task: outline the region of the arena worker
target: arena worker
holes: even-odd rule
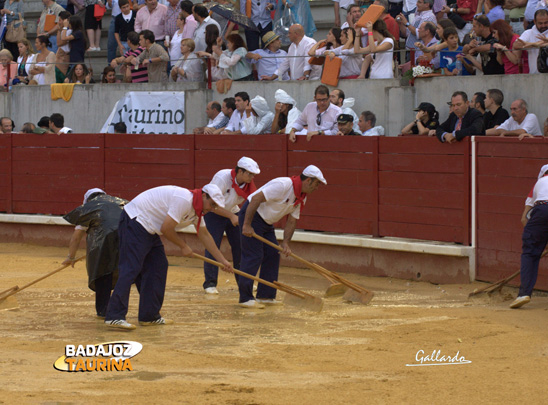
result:
[[[273,225],[287,215],[287,220],[284,231],[284,237],[281,246],[285,255],[292,254],[288,244],[293,235],[300,213],[306,202],[308,194],[313,192],[322,184],[328,184],[318,166],[310,165],[304,169],[300,176],[274,178],[248,197],[239,214],[239,222],[242,234],[241,239],[241,249],[242,249],[240,270],[255,276],[260,269],[260,278],[270,282],[277,281],[278,277],[280,258],[278,251],[253,237],[253,232],[278,245]],[[259,283],[257,290],[257,300],[253,295],[253,281],[239,276],[238,283],[240,296],[239,305],[245,308],[264,308],[263,304],[279,306],[280,302],[276,300],[276,290],[263,284]]]
[[[168,262],[160,236],[162,235],[180,248],[184,256],[189,257],[193,252],[183,239],[177,235],[176,229],[181,229],[191,224],[195,226],[198,237],[207,250],[222,264],[224,271],[232,272],[233,268],[218,249],[206,226],[200,227],[203,215],[214,210],[218,207],[224,207],[224,199],[219,187],[211,183],[200,189],[190,190],[175,186],[161,186],[144,191],[127,204],[120,217],[119,232],[120,244],[119,277],[108,306],[104,323],[109,327],[125,329],[135,329],[135,326],[126,321],[131,285],[135,282],[139,288],[140,296],[138,319],[141,326],[167,325],[173,322],[162,317],[160,313],[164,297],[168,266]]]
[[[207,213],[204,217],[209,232],[219,249],[225,232],[231,248],[234,268],[240,268],[241,245],[240,242],[240,231],[238,227],[238,213],[239,209],[238,205],[248,198],[257,189],[253,180],[256,174],[260,174],[260,168],[256,161],[250,158],[243,156],[237,163],[235,169],[223,169],[217,172],[210,183],[217,185],[222,192],[225,203],[224,209],[219,207],[213,212]],[[204,273],[205,279],[203,287],[206,294],[218,294],[217,286],[218,272],[218,267],[206,262],[204,264]],[[209,258],[214,258],[207,249],[204,255]]]
[[[525,207],[522,216],[522,222],[524,226],[522,237],[522,249],[520,273],[521,282],[519,290],[518,297],[510,304],[510,308],[517,309],[530,302],[532,292],[537,280],[539,263],[541,256],[547,245],[548,239],[548,165],[543,165],[539,173],[538,179],[535,185],[529,194],[525,202]]]
[[[123,206],[129,201],[108,195],[101,188],[92,188],[85,193],[83,204],[64,216],[66,221],[76,226],[69,242],[69,254],[62,264],[74,266],[76,253],[84,235],[86,235],[86,265],[88,276],[88,287],[95,292],[95,303],[97,317],[104,318],[109,301],[111,292],[118,276],[118,225]]]

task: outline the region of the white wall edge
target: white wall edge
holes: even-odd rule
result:
[[[431,241],[425,241],[390,237],[378,238],[365,235],[337,234],[318,232],[295,231],[292,241],[297,242],[364,248],[428,254],[447,256],[464,257],[468,257],[471,267],[473,263],[474,253],[473,247],[457,245],[450,243]],[[60,216],[44,215],[6,214],[0,214],[0,223],[12,223],[46,225],[55,225],[72,226]],[[189,226],[179,231],[183,233],[196,234],[195,230],[193,226]],[[276,236],[278,240],[283,239],[283,230],[276,230]]]

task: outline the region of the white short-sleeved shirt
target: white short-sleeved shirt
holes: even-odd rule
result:
[[[144,191],[125,206],[125,211],[130,218],[134,218],[151,234],[155,234],[162,235],[161,227],[165,219],[168,215],[178,224],[176,228],[181,229],[191,224],[197,224],[198,218],[192,204],[193,200],[193,196],[192,192],[184,188],[173,186],[161,186]]]
[[[271,225],[275,223],[290,213],[295,219],[299,219],[301,205],[294,206],[296,198],[293,189],[293,183],[290,177],[279,177],[268,182],[248,197],[249,202],[255,194],[263,192],[266,201],[260,204],[257,211],[264,221]]]
[[[526,200],[525,205],[530,206],[534,206],[535,201],[548,201],[548,176],[544,176],[538,180],[534,187],[532,192],[532,196],[528,196]]]
[[[509,131],[512,131],[520,129],[524,129],[528,134],[535,135],[542,135],[543,133],[540,128],[538,120],[535,114],[531,113],[528,113],[520,125],[511,117],[502,123],[497,129],[501,129]]]
[[[218,186],[222,193],[224,198],[225,204],[225,209],[234,213],[240,212],[238,205],[244,201],[244,198],[238,195],[232,186],[232,182],[231,169],[224,169],[217,172],[214,176],[210,183]],[[245,182],[242,186],[246,186]]]
[[[538,40],[537,36],[542,35],[548,38],[548,29],[542,33],[537,29],[536,25],[530,29],[525,31],[521,34],[520,39],[526,42],[537,42]],[[539,53],[539,48],[529,48],[527,50],[529,69],[529,74],[535,74],[539,73],[537,66],[537,60]]]

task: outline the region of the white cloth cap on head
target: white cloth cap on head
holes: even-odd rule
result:
[[[250,172],[255,175],[260,174],[260,170],[259,166],[256,161],[250,158],[244,156],[238,161],[237,166]]]
[[[263,97],[259,96],[257,96],[250,100],[250,104],[253,110],[256,112],[259,117],[263,117],[264,116],[270,112],[268,105],[266,101]]]
[[[85,204],[90,196],[95,193],[101,193],[105,194],[107,193],[103,190],[99,188],[94,188],[87,190],[84,196],[83,204]]]
[[[548,163],[547,165],[543,165],[539,173],[538,178],[539,179],[543,177],[548,170]]]
[[[224,198],[221,191],[217,185],[211,183],[206,185],[202,188],[202,192],[204,192],[208,194],[213,200],[217,205],[219,207],[224,208],[225,205]]]
[[[327,185],[327,183],[321,171],[318,167],[313,165],[309,165],[303,170],[302,174],[305,176],[318,179],[320,181],[324,184]]]
[[[275,93],[275,101],[278,102],[285,104],[290,104],[294,106],[296,105],[296,102],[288,93],[281,89],[277,89]]]

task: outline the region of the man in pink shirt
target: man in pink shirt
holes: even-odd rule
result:
[[[192,13],[193,3],[189,0],[183,0],[180,4],[183,16],[185,17],[185,22],[182,35],[183,39],[188,38],[192,39],[195,31],[198,25],[198,24],[194,17]]]
[[[153,32],[155,37],[155,41],[162,45],[165,38],[165,22],[167,11],[167,7],[162,4],[158,4],[158,0],[145,0],[145,7],[143,7],[137,12],[134,26],[137,33],[138,33],[144,30],[149,30]]]

